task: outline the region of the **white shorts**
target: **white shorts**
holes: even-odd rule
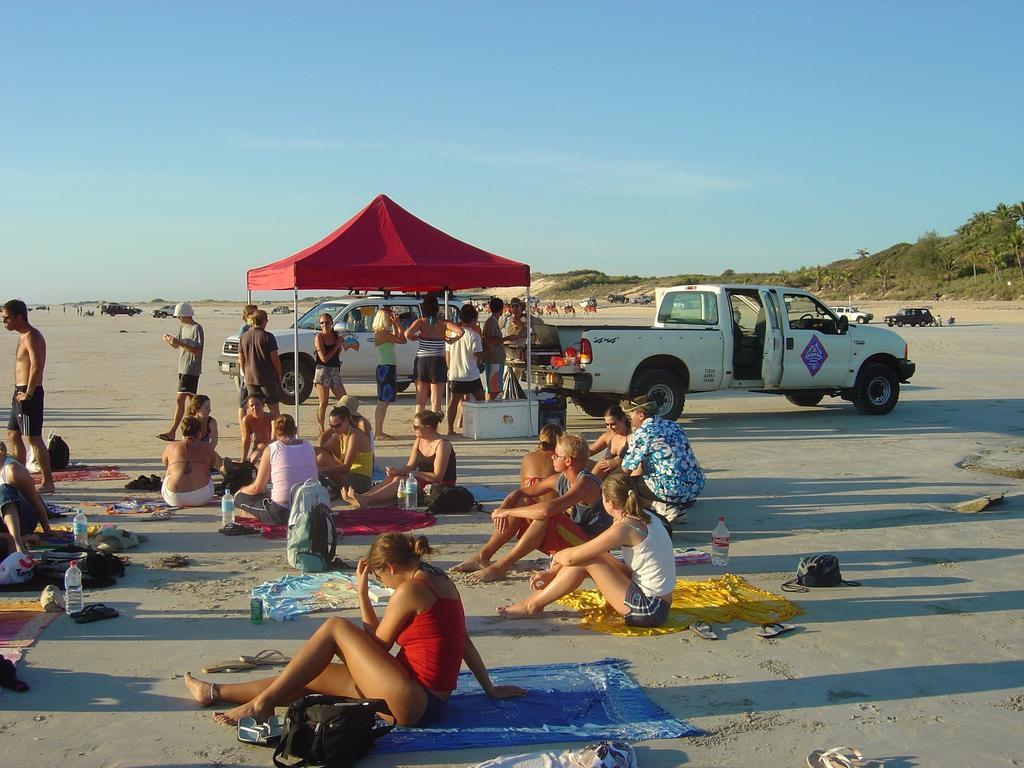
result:
[[[161,494],[165,502],[174,507],[192,507],[205,506],[215,498],[215,492],[213,483],[211,479],[207,486],[192,491],[182,492],[178,492],[170,491],[166,486],[166,480],[161,489]]]

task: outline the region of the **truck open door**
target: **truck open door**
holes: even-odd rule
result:
[[[777,389],[781,384],[783,372],[783,353],[784,349],[781,314],[778,304],[778,297],[769,289],[760,289],[760,298],[765,315],[764,320],[764,338],[762,365],[762,373],[763,385],[765,389]]]

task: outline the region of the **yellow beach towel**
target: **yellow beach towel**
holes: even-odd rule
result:
[[[622,616],[606,605],[603,597],[598,590],[578,590],[557,601],[581,613],[581,625],[589,630],[621,636],[646,636],[667,634],[682,631],[698,621],[722,624],[738,619],[756,625],[785,621],[801,613],[800,609],[786,598],[753,586],[742,578],[731,573],[705,581],[676,580],[671,609],[666,624],[656,628],[641,628],[625,626]]]

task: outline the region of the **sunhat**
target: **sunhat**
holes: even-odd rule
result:
[[[631,399],[622,400],[620,406],[625,414],[637,410],[642,410],[646,413],[650,414],[656,411],[658,407],[658,402],[645,395],[639,395]]]
[[[358,413],[360,402],[356,396],[349,394],[347,394],[338,400],[337,405],[347,407],[352,414]]]
[[[183,302],[175,305],[173,313],[173,317],[191,317],[195,314],[192,307],[188,302]]]

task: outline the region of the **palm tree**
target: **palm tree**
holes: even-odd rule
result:
[[[882,288],[883,294],[887,289],[889,280],[893,279],[894,274],[887,266],[879,266],[874,271],[874,276],[882,281]]]
[[[1017,260],[1022,282],[1024,282],[1024,264],[1022,264],[1022,251],[1024,251],[1024,230],[1017,228],[1009,234],[1009,243]],[[1024,208],[1024,203],[1022,203],[1022,208]]]
[[[863,248],[855,250],[855,254],[860,258],[863,258],[869,255],[869,251]]]
[[[956,277],[960,263],[960,258],[958,254],[949,251],[942,254],[939,259],[940,272],[945,280],[951,280]]]
[[[1019,225],[1024,226],[1024,200],[1011,205],[1010,207],[1011,213],[1014,219]]]

